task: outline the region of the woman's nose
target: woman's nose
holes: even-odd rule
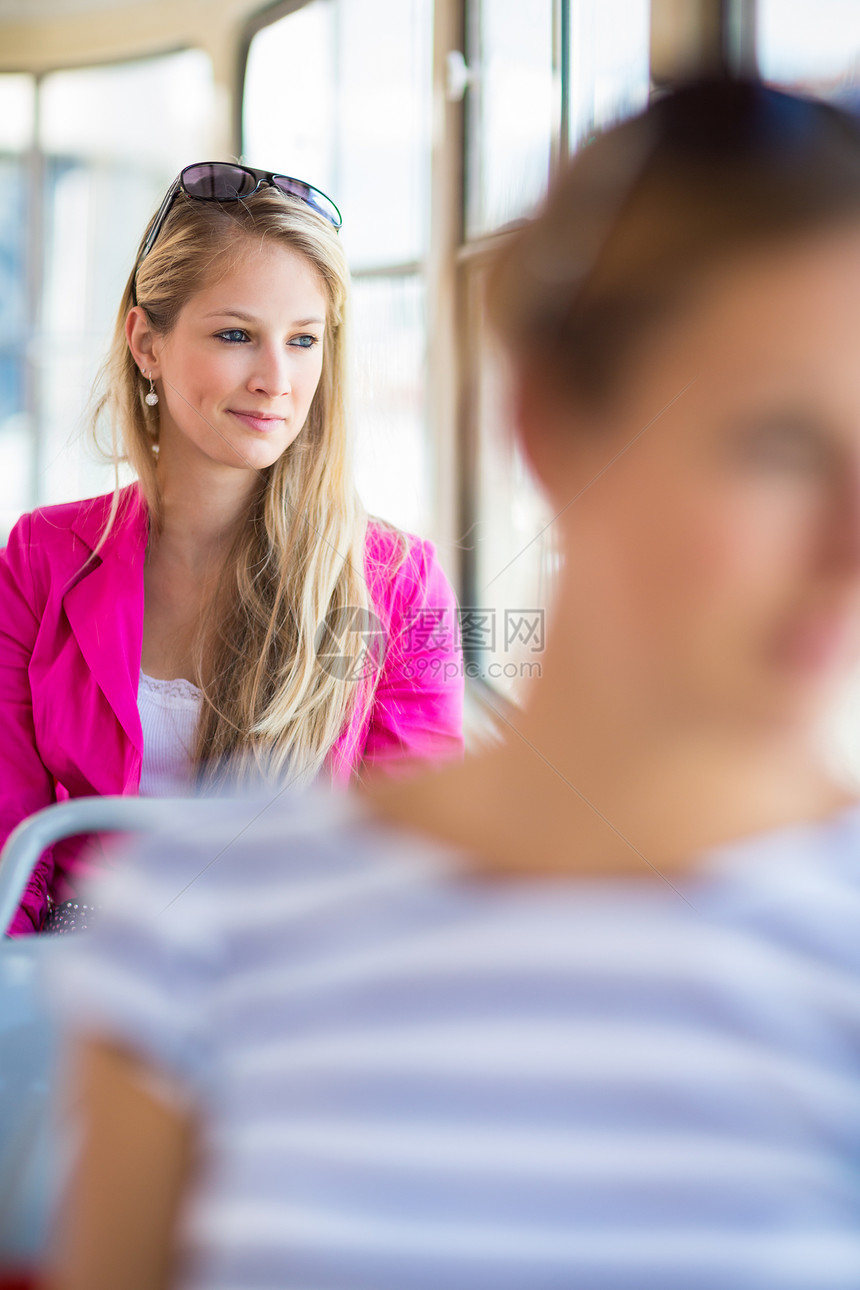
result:
[[[258,351],[253,369],[248,384],[250,389],[273,398],[291,394],[291,385],[289,357],[280,346],[276,346],[262,348]]]

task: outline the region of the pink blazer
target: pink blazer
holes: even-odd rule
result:
[[[123,490],[120,512],[106,544],[92,557],[110,507],[111,495],[34,511],[16,523],[0,561],[0,845],[23,818],[52,802],[82,795],[138,794],[142,760],[142,733],[137,704],[144,613],[144,560],[148,535],[147,509],[135,485]],[[371,521],[365,545],[365,564],[372,603],[388,632],[380,680],[369,716],[353,720],[337,741],[327,759],[333,780],[343,784],[360,765],[414,758],[438,759],[462,752],[463,671],[460,660],[454,595],[430,544],[409,536],[407,559],[395,570],[396,535]],[[9,932],[14,935],[39,930],[46,914],[48,895],[62,901],[76,894],[78,843],[71,839],[41,857]]]

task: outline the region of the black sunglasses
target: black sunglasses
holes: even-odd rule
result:
[[[264,185],[270,185],[287,197],[301,201],[328,222],[337,231],[342,227],[342,216],[334,202],[318,189],[304,181],[288,176],[227,162],[194,163],[184,168],[171,185],[155,217],[136,261],[134,269],[133,294],[136,304],[136,276],[141,264],[150,252],[180,191],[197,200],[224,203],[242,200],[254,194]]]

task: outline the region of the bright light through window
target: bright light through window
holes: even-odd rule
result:
[[[243,119],[243,151],[248,164],[280,169],[315,184],[331,195],[343,213],[342,241],[354,275],[354,419],[358,489],[369,511],[415,532],[426,532],[430,521],[430,486],[425,416],[426,318],[422,263],[428,244],[433,0],[316,0],[261,29],[253,38],[246,68]]]
[[[243,117],[243,158],[251,165],[280,171],[309,181],[330,194],[343,210],[342,196],[338,193],[337,158],[334,142],[336,97],[333,92],[336,6],[328,0],[320,0],[263,28],[252,41],[246,66]]]
[[[467,236],[477,237],[519,216],[539,200],[548,183],[554,121],[553,28],[553,6],[551,0],[530,0],[527,7],[518,0],[477,0],[473,6],[468,54],[473,80],[468,97]]]
[[[31,506],[84,496],[113,487],[114,473],[85,448],[82,437],[92,383],[108,347],[118,305],[144,226],[179,167],[212,153],[215,106],[211,62],[201,51],[188,51],[145,60],[55,72],[43,77],[37,90],[31,77],[0,76],[0,166],[4,171],[0,211],[0,521],[6,529],[17,514]],[[32,136],[38,119],[39,139]]]
[[[650,0],[572,0],[570,39],[570,135],[572,149],[585,141],[592,132],[641,110],[647,105],[650,86]]]
[[[757,57],[761,73],[766,79],[788,85],[802,86],[828,96],[838,97],[853,87],[855,103],[860,82],[860,3],[856,0],[758,0],[756,9],[757,31]]]
[[[35,115],[35,81],[30,75],[0,74],[0,152],[22,153],[31,147]]]
[[[243,119],[243,152],[249,164],[281,170],[312,182],[330,194],[344,214],[343,240],[353,269],[412,262],[424,256],[427,242],[429,201],[432,0],[315,0],[305,7],[263,28],[252,40],[246,71]]]

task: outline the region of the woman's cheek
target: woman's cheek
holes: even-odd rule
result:
[[[322,371],[322,358],[321,353],[313,364],[309,363],[301,372],[297,382],[298,387],[301,391],[302,402],[306,416],[320,382]]]
[[[722,495],[689,514],[683,547],[674,564],[676,580],[668,600],[675,599],[674,622],[677,642],[686,642],[702,664],[720,674],[738,669],[740,673],[757,667],[761,648],[785,613],[807,591],[808,567],[808,539],[786,499],[768,498],[755,490],[742,489],[736,494]],[[673,617],[667,607],[666,622]]]
[[[761,600],[774,590],[769,585],[781,556],[775,543],[745,506],[720,496],[674,492],[653,499],[653,510],[625,534],[627,569],[626,594],[633,609],[635,630],[672,658],[683,642],[720,634],[739,618],[757,616]]]

